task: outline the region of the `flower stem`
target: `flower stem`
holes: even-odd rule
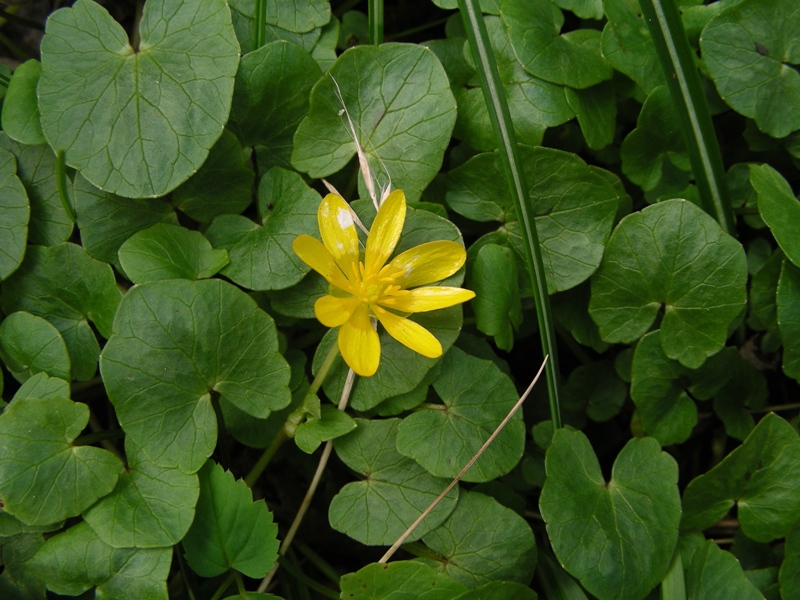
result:
[[[384,9],[383,0],[369,0],[368,5],[368,40],[370,45],[377,45],[383,42]]]

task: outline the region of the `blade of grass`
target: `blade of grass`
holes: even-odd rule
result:
[[[674,0],[640,0],[640,5],[657,51],[674,104],[679,115],[694,175],[705,210],[715,217],[724,231],[732,236],[736,235],[733,214],[730,202],[722,157],[695,62],[695,56],[690,46],[676,5]]]
[[[383,42],[384,32],[384,5],[383,0],[369,0],[368,5],[368,40],[370,45],[378,45]]]
[[[255,0],[254,24],[253,35],[254,49],[258,49],[264,45],[266,41],[266,20],[267,0]]]
[[[533,283],[532,289],[540,332],[543,354],[550,357],[546,369],[546,373],[551,417],[554,428],[561,428],[560,405],[559,401],[557,349],[553,316],[547,291],[546,278],[533,216],[529,209],[530,201],[519,158],[513,125],[493,52],[489,42],[486,26],[477,0],[458,0],[458,4],[492,124],[499,141],[499,154],[512,195],[516,212],[521,228],[527,266]]]
[[[681,558],[680,549],[676,548],[669,570],[661,583],[661,600],[686,600],[687,596],[686,591],[683,566]]]

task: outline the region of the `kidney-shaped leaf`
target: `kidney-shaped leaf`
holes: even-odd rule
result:
[[[19,143],[30,145],[37,145],[46,143],[42,132],[36,92],[41,71],[41,65],[37,60],[33,59],[25,62],[17,67],[9,84],[2,107],[2,128],[7,135]]]
[[[0,416],[0,486],[3,509],[28,525],[48,525],[79,514],[100,498],[113,490],[122,467],[121,461],[108,451],[90,446],[73,446],[72,441],[78,436],[89,420],[89,408],[84,404],[76,403],[66,398],[21,398],[13,401]]]
[[[197,471],[212,452],[216,443],[217,425],[210,395],[219,394],[248,414],[262,418],[290,403],[289,366],[280,354],[274,321],[244,293],[230,284],[216,279],[195,281],[169,280],[146,283],[133,287],[123,299],[114,322],[114,331],[101,356],[101,370],[107,392],[123,428],[145,451],[154,462],[190,473]]]
[[[759,214],[770,229],[779,245],[785,254],[796,266],[800,267],[800,204],[785,178],[767,163],[763,165],[750,165],[750,183],[757,194]]]
[[[461,595],[467,588],[446,575],[423,563],[416,561],[398,561],[387,564],[372,563],[356,572],[342,576],[340,584],[342,596],[354,600],[403,600],[414,597],[423,600],[451,600]]]
[[[213,577],[234,569],[252,578],[261,578],[270,570],[278,557],[278,529],[264,500],[254,502],[251,492],[243,480],[235,480],[233,475],[212,461],[208,461],[200,471],[200,490],[195,519],[184,540],[183,544],[189,564],[195,572],[205,577]]]
[[[143,451],[128,437],[125,441],[125,446],[128,469],[121,475],[114,491],[100,500],[84,513],[83,517],[103,541],[114,548],[131,547],[145,548],[171,546],[182,539],[191,525],[199,492],[198,478],[196,474],[186,474],[174,468],[161,467],[151,462]]]
[[[559,429],[555,434],[546,455],[546,478],[540,499],[540,507],[555,554],[566,570],[581,581],[584,587],[601,600],[642,598],[666,575],[677,541],[681,507],[677,485],[678,469],[674,459],[663,451],[654,438],[631,439],[616,458],[609,483],[604,481],[599,464],[588,440],[581,432]]]
[[[743,443],[711,470],[691,481],[684,492],[683,504],[684,512],[681,524],[682,529],[706,529],[723,517],[737,503],[739,521],[743,532],[751,539],[762,542],[768,542],[786,535],[800,516],[800,498],[795,490],[800,486],[800,439],[794,427],[777,415],[770,413],[760,421]]]
[[[57,329],[47,320],[23,311],[13,313],[0,323],[0,356],[8,369],[19,381],[26,381],[32,374],[45,373],[67,381],[71,380],[70,373],[71,366],[68,351],[63,339]]]
[[[0,280],[5,279],[19,267],[24,257],[28,233],[28,225],[30,214],[30,209],[27,195],[22,183],[16,174],[16,160],[10,152],[0,149]]]
[[[728,600],[734,598],[738,600],[763,600],[764,596],[748,579],[739,562],[734,555],[718,547],[714,540],[708,540],[695,551],[686,573],[686,591],[688,600]]]
[[[448,482],[430,475],[415,462],[400,455],[396,449],[396,438],[399,419],[375,420],[356,419],[357,427],[355,431],[334,441],[334,446],[339,457],[346,465],[363,476],[364,480],[347,484],[332,500],[329,510],[329,520],[332,527],[367,545],[391,545],[445,488]],[[418,539],[445,520],[452,511],[459,495],[456,488],[450,491],[439,504],[408,538],[412,541]]]
[[[413,459],[433,475],[451,478],[456,476],[488,438],[514,405],[518,397],[514,384],[493,362],[476,358],[457,348],[452,348],[442,361],[440,375],[432,385],[443,402],[443,406],[415,412],[403,420],[399,427],[397,438],[397,448],[399,452]],[[524,446],[525,428],[519,411],[465,475],[463,480],[474,482],[489,481],[509,472],[521,458]]]
[[[138,27],[140,43],[133,49],[122,26],[113,20],[106,9],[91,0],[78,0],[72,8],[64,8],[50,14],[41,46],[42,70],[38,91],[43,131],[52,148],[65,150],[67,163],[77,169],[97,187],[127,197],[157,197],[175,188],[198,169],[221,134],[228,117],[239,58],[239,48],[231,22],[230,10],[224,0],[147,0]]]
[[[324,77],[313,87],[309,112],[301,122],[295,135],[292,162],[297,169],[315,178],[328,176],[342,169],[356,153],[356,147],[346,120],[340,113],[342,109],[338,89],[353,122],[356,134],[381,185],[387,185],[387,170],[391,177],[393,187],[403,189],[409,201],[417,201],[421,193],[439,171],[452,131],[456,115],[456,106],[445,71],[432,51],[419,45],[391,43],[378,46],[357,46],[344,52],[329,71],[330,77]]]
[[[712,218],[690,201],[676,199],[661,202],[624,218],[611,235],[600,268],[592,279],[592,293],[589,310],[604,340],[610,342],[632,342],[647,332],[663,308],[664,314],[660,331],[661,344],[667,356],[690,368],[696,368],[724,346],[730,324],[745,304],[747,271],[744,249],[738,242],[725,233]]]

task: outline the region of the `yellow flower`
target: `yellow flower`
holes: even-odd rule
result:
[[[329,294],[317,300],[314,307],[317,319],[328,327],[339,327],[338,344],[344,360],[359,376],[371,376],[376,372],[380,359],[380,346],[375,320],[379,321],[391,336],[401,343],[426,357],[435,358],[442,355],[442,345],[427,329],[407,318],[408,314],[445,308],[467,301],[475,296],[474,292],[460,288],[428,285],[446,278],[455,273],[465,262],[466,254],[463,246],[453,241],[436,241],[425,243],[399,254],[386,264],[398,241],[406,215],[406,200],[402,190],[395,190],[385,200],[378,211],[368,236],[365,250],[362,255],[350,207],[339,195],[329,194],[321,202],[318,213],[318,220],[322,243],[309,235],[299,235],[293,243],[293,249],[300,259],[324,277],[329,283]]]

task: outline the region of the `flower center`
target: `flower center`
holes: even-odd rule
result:
[[[408,292],[394,282],[406,272],[386,265],[377,273],[366,273],[364,263],[359,263],[359,273],[356,281],[350,291],[364,303],[371,306],[379,302],[390,304],[395,297],[407,294]]]

